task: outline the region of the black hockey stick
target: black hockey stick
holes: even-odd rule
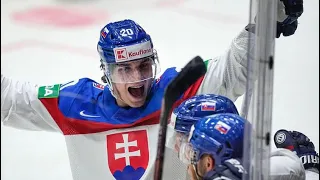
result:
[[[166,135],[168,120],[173,105],[184,92],[202,76],[206,73],[206,67],[204,63],[202,57],[197,56],[191,60],[180,72],[170,83],[167,87],[164,93],[164,96],[162,100],[162,105],[160,119],[160,125],[158,137],[158,143],[156,160],[154,176],[154,180],[161,180],[163,171],[163,167],[165,148],[166,139]]]

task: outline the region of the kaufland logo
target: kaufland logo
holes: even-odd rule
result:
[[[119,48],[115,48],[114,51],[116,62],[123,61],[133,60],[145,57],[150,56],[153,54],[153,50],[151,46],[151,44],[149,41],[143,43],[130,46],[123,47]]]
[[[128,59],[127,54],[127,52],[125,48],[121,49],[118,49],[114,51],[116,52],[115,55],[117,60],[127,60]]]
[[[137,56],[143,56],[144,54],[148,54],[152,52],[152,51],[151,47],[150,49],[141,49],[138,51],[134,52],[130,52],[128,53],[129,57],[129,58]]]

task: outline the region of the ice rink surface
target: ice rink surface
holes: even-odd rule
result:
[[[1,5],[1,73],[9,77],[23,81],[28,81],[42,85],[48,85],[65,82],[82,77],[89,77],[99,81],[102,73],[99,69],[99,58],[96,52],[96,45],[100,30],[106,23],[127,18],[137,21],[152,37],[159,56],[162,69],[173,66],[182,66],[194,56],[199,55],[206,59],[212,58],[224,52],[238,32],[247,25],[249,13],[249,1],[221,0],[163,0],[67,0],[2,0]],[[276,44],[274,85],[273,128],[273,133],[281,128],[300,131],[308,135],[315,144],[319,152],[319,18],[319,0],[307,0],[305,4],[305,12],[299,20],[299,26],[295,35],[290,37],[277,39]],[[1,126],[1,177],[5,180],[17,180],[24,179],[41,180],[72,179],[64,137],[58,133],[32,132]],[[236,103],[240,110],[241,98]]]

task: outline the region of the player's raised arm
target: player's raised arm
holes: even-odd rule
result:
[[[255,36],[246,30],[244,28],[237,37],[233,39],[231,45],[224,54],[213,59],[207,60],[207,73],[197,94],[205,94],[214,92],[226,96],[232,100],[235,101],[237,97],[241,96],[245,91],[245,86],[247,78],[247,57],[253,60],[253,51],[248,49],[249,40],[252,45],[254,44]],[[252,53],[248,56],[247,53]]]
[[[45,107],[38,98],[39,87],[30,83],[26,82],[21,82],[12,80],[1,75],[1,120],[5,126],[6,125],[21,129],[34,130],[56,131],[60,131],[58,127]],[[40,88],[40,91],[43,91],[43,95],[47,95],[48,96],[53,95],[54,91],[52,90],[56,87],[46,87]]]
[[[234,101],[240,96],[244,94],[246,89],[247,74],[248,72],[248,57],[251,62],[254,60],[255,37],[255,24],[249,24],[233,39],[229,48],[222,55],[207,61],[207,73],[197,94],[216,93],[226,96]],[[294,34],[297,28],[298,23],[297,19],[301,16],[303,9],[302,3],[298,8],[293,2],[293,4],[286,1],[279,0],[278,10],[277,31],[277,38],[279,38],[281,34],[284,36],[290,36]],[[252,67],[252,79],[257,79],[257,68]]]

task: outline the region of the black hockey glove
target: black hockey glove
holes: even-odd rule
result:
[[[295,152],[300,159],[303,164],[305,169],[314,168],[318,169],[319,172],[319,155],[316,151],[314,145],[306,135],[297,131],[289,131],[282,129],[276,132],[274,136],[274,141],[277,148],[283,148],[288,149]]]

